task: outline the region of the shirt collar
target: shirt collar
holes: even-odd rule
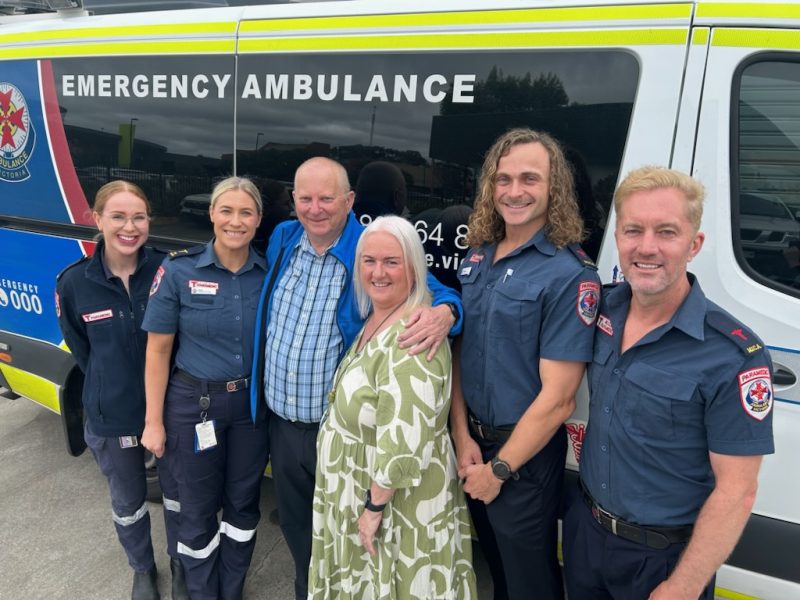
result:
[[[97,243],[95,251],[95,256],[99,263],[105,278],[109,281],[116,277],[107,265],[104,258],[105,250],[105,241],[101,238]],[[138,249],[137,258],[137,265],[134,271],[134,273],[138,271],[141,266],[146,259],[144,247]]]
[[[213,265],[222,270],[227,270],[219,260],[213,247],[215,238],[212,238],[205,246],[203,250],[198,256],[196,264],[198,268]],[[238,272],[242,273],[250,270],[256,266],[260,266],[265,271],[265,260],[259,256],[252,247],[250,247],[247,260],[243,266]]]
[[[688,335],[702,341],[704,338],[704,330],[706,311],[706,298],[701,288],[694,275],[687,273],[687,277],[691,285],[689,293],[683,301],[678,309],[668,324],[668,326],[679,329]]]
[[[706,311],[706,298],[696,277],[690,273],[686,273],[691,287],[688,294],[670,320],[660,328],[664,332],[672,328],[678,329],[690,336],[701,341],[704,339],[704,331]],[[605,301],[610,310],[614,310],[624,304],[629,304],[632,295],[629,282],[622,282],[608,295]]]
[[[539,229],[530,239],[512,251],[508,256],[513,256],[532,246],[536,248],[541,253],[548,256],[552,256],[556,254],[557,248],[547,237],[546,233],[547,225]],[[496,243],[493,246],[495,250],[497,245]]]
[[[316,256],[322,256],[328,253],[331,249],[337,245],[342,236],[342,233],[326,248],[324,252],[320,254],[315,250],[310,241],[308,237],[307,232],[304,231],[300,239],[295,247],[297,248],[299,247],[301,251],[305,252],[309,252]]]

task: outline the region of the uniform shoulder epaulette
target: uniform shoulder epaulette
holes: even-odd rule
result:
[[[74,267],[87,261],[91,259],[91,256],[84,256],[73,262],[68,265],[57,274],[56,279],[58,282],[65,273]]]
[[[567,247],[583,266],[591,269],[596,271],[598,269],[596,264],[583,249],[580,245],[576,243],[571,243]]]
[[[726,338],[736,345],[746,356],[750,356],[764,350],[763,342],[749,329],[740,322],[727,313],[719,309],[715,310],[713,308],[707,312],[706,319],[709,326],[719,332]]]
[[[180,257],[196,255],[204,251],[206,245],[199,245],[193,247],[170,251],[168,254],[168,259],[172,260]]]

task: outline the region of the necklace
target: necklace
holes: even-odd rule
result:
[[[364,347],[371,341],[390,317],[402,306],[407,302],[403,301],[392,309],[380,322],[370,335],[366,339],[362,341],[366,328],[366,323],[360,334],[355,347],[355,351],[351,354],[347,363],[339,366],[336,373],[332,387],[327,396],[329,404],[332,404],[335,398],[336,389],[341,380],[348,368],[355,358],[359,356]]]

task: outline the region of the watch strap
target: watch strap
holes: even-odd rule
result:
[[[369,511],[378,513],[382,513],[385,507],[386,507],[386,503],[382,504],[375,504],[372,502],[371,489],[367,489],[365,500],[365,509]]]

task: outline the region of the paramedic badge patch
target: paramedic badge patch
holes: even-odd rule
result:
[[[150,289],[149,296],[153,296],[158,290],[160,286],[163,276],[165,272],[164,267],[160,265],[155,275]]]
[[[746,413],[753,418],[760,421],[766,418],[771,412],[773,401],[773,392],[771,379],[768,367],[760,367],[743,372],[738,375],[738,380],[742,405]]]
[[[599,305],[600,285],[593,281],[584,281],[579,284],[579,289],[577,303],[577,312],[582,321],[588,326],[593,324],[597,315]]]
[[[0,180],[10,182],[17,182],[26,180],[30,177],[30,173],[26,166],[33,153],[35,140],[35,135],[26,101],[20,90],[11,83],[0,81]]]

